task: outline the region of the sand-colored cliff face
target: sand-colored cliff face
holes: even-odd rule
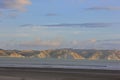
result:
[[[108,56],[108,60],[120,60],[120,51],[115,51],[114,53]]]
[[[84,57],[76,53],[72,52],[70,53],[73,58],[76,59],[86,59]]]
[[[5,51],[1,50],[0,51],[0,56],[5,56],[6,55]]]
[[[49,51],[41,51],[38,55],[39,58],[49,58],[50,56],[49,52],[50,53]]]
[[[100,52],[96,52],[88,59],[91,60],[99,60],[102,55],[103,55],[102,52],[98,51]]]
[[[70,50],[66,50],[64,49],[62,50],[51,50],[41,51],[39,55],[38,53],[38,57],[41,58],[51,58],[64,59],[84,59],[84,57],[83,57],[79,54]]]
[[[25,51],[21,50],[23,51],[17,50],[6,50],[0,49],[0,57],[22,57],[35,58],[33,57],[38,58],[43,58],[41,59],[45,58],[49,58],[62,59],[77,59],[81,60],[85,59],[90,60],[120,60],[120,51],[112,50],[90,50],[74,49],[63,49],[47,50],[41,50],[43,51],[35,50],[23,50]]]
[[[25,57],[23,56],[22,55],[15,52],[12,53],[8,56],[13,57]]]

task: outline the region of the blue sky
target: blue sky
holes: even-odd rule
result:
[[[0,48],[5,49],[37,49],[41,50],[46,49],[67,48],[91,49],[120,49],[120,14],[120,1],[118,0],[0,0]]]

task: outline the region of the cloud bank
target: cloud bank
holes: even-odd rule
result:
[[[86,10],[104,10],[108,11],[109,9],[109,11],[116,10],[120,10],[120,7],[115,7],[109,6],[105,7],[99,6],[94,7],[86,8]]]
[[[53,27],[82,27],[91,28],[104,27],[108,27],[112,25],[114,23],[83,23],[79,24],[61,24],[49,25],[44,25],[42,26]]]
[[[39,46],[43,46],[48,47],[48,46],[52,47],[56,47],[61,45],[61,41],[59,40],[45,40],[47,41],[39,40],[34,40],[36,41],[22,43],[23,46],[33,46],[31,47]]]

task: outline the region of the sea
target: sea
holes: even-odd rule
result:
[[[65,69],[63,68],[68,69],[95,69],[110,70],[120,70],[120,61],[110,60],[80,60],[64,59],[55,59],[49,58],[45,59],[35,58],[21,58],[5,57],[0,57],[0,67],[3,67],[1,68],[6,67],[25,68],[61,68]]]

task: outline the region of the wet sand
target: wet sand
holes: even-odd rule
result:
[[[79,69],[80,70],[76,69],[78,70],[72,69],[61,69],[41,68],[35,69],[37,68],[10,68],[6,67],[8,68],[0,68],[0,80],[120,80],[120,71],[112,71],[106,70],[108,71],[104,70],[88,70],[86,69],[87,70],[83,69],[85,70]]]

